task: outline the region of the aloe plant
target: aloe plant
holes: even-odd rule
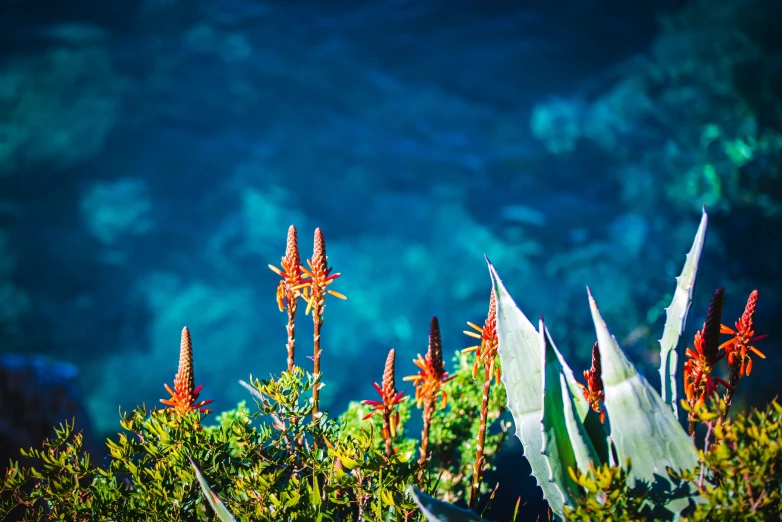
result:
[[[508,399],[508,403],[525,456],[555,518],[565,519],[565,506],[573,507],[583,492],[575,480],[577,470],[584,472],[592,465],[620,464],[627,470],[629,485],[642,480],[654,493],[646,503],[656,518],[677,518],[686,507],[702,500],[687,484],[678,483],[670,477],[668,470],[687,470],[697,466],[698,458],[695,446],[678,421],[676,407],[676,385],[677,347],[692,299],[693,290],[707,225],[705,208],[692,247],[686,258],[671,305],[667,309],[667,318],[660,344],[662,397],[635,367],[611,334],[598,309],[596,300],[587,289],[602,367],[602,381],[609,433],[603,427],[600,418],[583,395],[566,361],[555,345],[542,317],[537,330],[516,304],[488,258],[487,263],[497,302],[497,329],[502,376]]]

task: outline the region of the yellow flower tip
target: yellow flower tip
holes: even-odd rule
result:
[[[472,347],[465,348],[461,350],[461,353],[465,354],[470,353],[476,351],[481,347],[479,346],[470,346]]]
[[[419,376],[415,375],[411,375],[413,376],[407,376],[402,379],[404,381],[415,381],[419,379]]]
[[[468,336],[478,339],[482,339],[482,335],[472,331],[465,330],[463,333]]]
[[[483,333],[483,327],[481,327],[469,321],[467,321],[467,324],[472,328],[477,331],[481,333]],[[468,335],[475,335],[471,332],[469,333],[465,331]]]
[[[284,277],[284,275],[281,270],[277,267],[271,264],[268,264],[268,267],[275,273],[279,276],[282,277]]]
[[[340,293],[333,290],[328,290],[328,293],[335,297],[343,300],[347,300],[347,297],[344,295]]]

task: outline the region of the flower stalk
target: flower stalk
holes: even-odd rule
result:
[[[712,297],[702,329],[696,332],[694,340],[694,349],[687,348],[686,353],[687,359],[684,364],[684,382],[685,392],[688,402],[688,433],[694,440],[696,426],[698,419],[696,411],[705,404],[706,397],[711,396],[721,383],[727,389],[731,389],[731,385],[719,377],[712,377],[712,373],[718,361],[724,357],[725,353],[720,351],[719,340],[720,327],[724,298],[724,288],[717,288]]]
[[[281,260],[281,269],[270,264],[269,268],[282,278],[278,286],[276,296],[279,310],[287,312],[288,319],[286,327],[287,333],[287,364],[288,372],[292,372],[295,365],[295,320],[298,304],[298,300],[301,295],[301,291],[305,286],[297,242],[297,231],[294,225],[291,225],[288,230],[285,255]]]
[[[430,324],[429,342],[427,354],[423,358],[419,353],[413,362],[420,369],[417,375],[403,377],[404,381],[412,381],[416,389],[416,403],[419,408],[423,407],[423,426],[421,440],[419,463],[421,467],[419,474],[419,480],[423,475],[424,465],[428,459],[429,433],[438,397],[441,401],[441,408],[445,408],[447,404],[447,395],[442,385],[452,379],[445,370],[442,354],[442,343],[438,317],[433,317]]]
[[[395,350],[391,348],[386,360],[382,382],[382,386],[375,382],[373,385],[380,396],[382,401],[366,400],[362,401],[362,404],[370,405],[373,409],[370,413],[363,417],[362,421],[368,419],[380,412],[383,419],[383,426],[382,435],[385,442],[385,446],[386,456],[390,457],[393,453],[392,442],[396,434],[400,420],[400,416],[396,406],[405,400],[403,391],[397,391],[395,385]]]
[[[733,396],[740,379],[750,374],[753,367],[753,361],[749,353],[753,352],[759,357],[765,360],[766,356],[751,343],[764,339],[767,335],[755,335],[754,320],[759,294],[758,290],[753,290],[749,297],[742,315],[735,324],[735,330],[725,325],[720,325],[719,333],[729,335],[733,337],[719,346],[724,349],[730,369],[729,384],[723,397],[726,407],[721,416],[720,423],[724,422],[731,404]]]
[[[302,271],[308,278],[305,282],[308,295],[303,297],[307,302],[306,314],[312,313],[313,323],[313,372],[319,379],[321,376],[320,364],[321,352],[321,331],[324,320],[325,301],[327,293],[343,300],[347,298],[342,294],[327,288],[331,283],[339,277],[340,273],[332,273],[333,268],[329,267],[324,236],[321,228],[316,228],[314,236],[314,245],[312,259],[307,261],[309,269],[302,267]],[[319,389],[324,385],[320,382],[313,387],[313,419],[317,419],[319,410]]]
[[[479,430],[476,452],[476,458],[473,468],[473,476],[468,507],[474,511],[477,506],[480,484],[485,464],[485,458],[483,452],[485,442],[488,414],[488,407],[492,376],[499,384],[500,376],[499,368],[496,364],[496,358],[498,351],[498,338],[496,329],[497,309],[495,293],[493,289],[490,296],[489,310],[486,319],[482,328],[472,323],[467,324],[476,331],[464,331],[468,336],[480,339],[480,345],[467,348],[462,352],[475,352],[476,356],[473,372],[473,378],[477,377],[478,367],[482,364],[484,370]]]

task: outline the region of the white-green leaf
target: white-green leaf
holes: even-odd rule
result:
[[[424,493],[412,484],[408,486],[407,491],[411,495],[428,522],[485,522],[485,519],[470,511],[458,507],[452,504],[438,500]]]
[[[562,519],[564,497],[561,488],[555,483],[549,481],[549,467],[541,450],[543,446],[542,417],[543,410],[542,365],[543,356],[541,352],[540,338],[536,329],[518,307],[506,289],[490,261],[487,261],[497,302],[497,320],[498,350],[502,368],[502,381],[505,386],[508,399],[508,408],[513,416],[517,436],[521,441],[524,455],[530,464],[534,476],[553,512],[558,519]]]
[[[675,470],[692,469],[698,465],[698,457],[693,442],[681,426],[670,408],[650,384],[636,369],[619,346],[615,338],[611,335],[592,295],[588,291],[590,307],[597,335],[600,353],[605,396],[604,403],[610,419],[611,438],[615,446],[619,463],[624,466],[628,456],[633,464],[628,478],[631,486],[638,480],[645,481],[657,488],[673,491],[674,486],[667,472],[669,467]],[[687,491],[682,491],[681,496],[670,501],[665,507],[677,514],[688,505]]]
[[[600,421],[599,414],[595,413],[584,396],[581,388],[576,380],[573,372],[554,342],[549,330],[544,324],[544,330],[546,334],[546,341],[550,346],[556,357],[570,392],[570,405],[564,404],[565,408],[572,408],[578,422],[584,429],[588,438],[588,443],[596,453],[589,458],[596,456],[595,465],[609,462],[609,442],[607,434]],[[583,461],[579,460],[578,452],[576,452],[580,470],[586,470],[582,467]]]
[[[670,306],[666,308],[666,321],[662,337],[659,342],[661,346],[660,363],[661,390],[663,401],[670,405],[674,414],[678,418],[677,393],[677,384],[676,379],[678,360],[677,346],[681,335],[684,329],[687,316],[692,300],[695,281],[706,232],[708,218],[704,207],[701,220],[691,249],[687,255],[680,276],[676,278],[677,286]]]
[[[190,457],[188,457],[193,468],[202,491],[207,500],[221,522],[236,522],[235,518],[218,497],[212,490],[196,465]]]
[[[580,495],[581,489],[571,477],[568,468],[586,470],[589,460],[596,462],[594,450],[573,407],[573,400],[559,356],[554,349],[542,318],[539,323],[540,346],[543,353],[543,407],[542,422],[543,442],[542,451],[549,468],[548,481],[557,486],[565,504],[575,508],[575,498]]]

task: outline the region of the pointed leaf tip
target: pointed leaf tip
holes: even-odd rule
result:
[[[424,493],[412,484],[407,487],[407,493],[411,494],[415,502],[422,511],[428,522],[485,522],[485,520],[471,511],[465,510],[449,503],[441,501]]]
[[[211,489],[209,485],[190,456],[188,458],[194,471],[203,494],[221,522],[236,522],[235,517],[226,507],[220,499]]]

